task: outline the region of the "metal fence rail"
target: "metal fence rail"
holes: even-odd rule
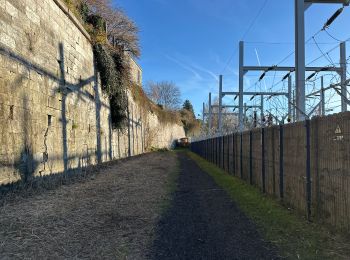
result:
[[[320,222],[330,224],[340,229],[350,231],[350,111],[324,117],[318,117],[306,121],[292,124],[268,127],[229,135],[216,137],[191,143],[191,150],[210,162],[216,165],[228,173],[236,176],[255,186],[259,187],[262,192],[275,196],[291,207],[306,215],[309,220],[316,220]]]

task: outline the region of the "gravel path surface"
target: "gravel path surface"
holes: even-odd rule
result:
[[[178,182],[178,190],[174,195],[172,206],[162,218],[159,223],[156,239],[153,246],[153,259],[278,259],[277,254],[275,249],[271,245],[263,240],[257,231],[255,226],[238,208],[230,199],[227,194],[214,183],[213,179],[199,168],[195,162],[182,153],[180,153],[179,158],[181,162],[181,172]]]
[[[66,185],[25,198],[12,199],[0,207],[0,259],[192,259],[276,259],[276,252],[269,243],[263,241],[252,222],[241,213],[225,192],[184,153],[152,153],[124,161],[110,164],[85,181]],[[177,189],[167,210],[161,214],[165,199],[169,201],[168,185],[178,167],[179,159],[181,164],[181,172],[178,180]]]
[[[169,173],[176,170],[177,164],[176,155],[168,153],[152,153],[125,161],[113,163],[89,180],[59,187],[54,190],[44,192],[27,198],[10,201],[0,208],[0,259],[145,259],[153,239],[155,226],[160,217],[162,203],[167,195],[166,185],[169,180]]]

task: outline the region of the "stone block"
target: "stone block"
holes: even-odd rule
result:
[[[18,64],[18,68],[17,66],[18,72],[19,74],[27,79],[31,78],[30,77],[30,69],[28,67],[21,64]]]
[[[0,34],[0,43],[1,43],[13,50],[16,48],[16,44],[15,40],[6,33],[2,32]]]
[[[17,18],[19,13],[18,9],[14,6],[8,1],[6,1],[5,6],[5,11],[14,18]]]
[[[62,103],[57,97],[53,96],[48,96],[47,101],[47,105],[50,109],[51,108],[58,110],[61,110]]]
[[[7,34],[7,25],[8,25],[5,21],[1,19],[1,15],[0,18],[0,33],[4,33]]]

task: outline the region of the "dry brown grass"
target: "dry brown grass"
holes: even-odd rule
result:
[[[1,258],[59,259],[86,258],[138,259],[145,258],[154,233],[154,228],[161,212],[162,204],[167,196],[167,185],[171,172],[176,170],[177,161],[175,156],[170,153],[152,153],[119,163],[111,164],[102,170],[99,174],[91,175],[88,181],[61,186],[57,189],[34,195],[27,198],[18,198],[4,204],[0,209],[0,254]]]

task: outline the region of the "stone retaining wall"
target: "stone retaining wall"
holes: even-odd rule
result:
[[[37,176],[59,173],[97,163],[142,153],[150,147],[169,147],[174,140],[185,135],[181,125],[163,125],[151,111],[145,111],[131,99],[129,103],[130,123],[128,128],[116,131],[111,128],[109,102],[102,92],[94,65],[92,46],[89,38],[83,28],[59,0],[0,0],[0,170],[0,185]]]

